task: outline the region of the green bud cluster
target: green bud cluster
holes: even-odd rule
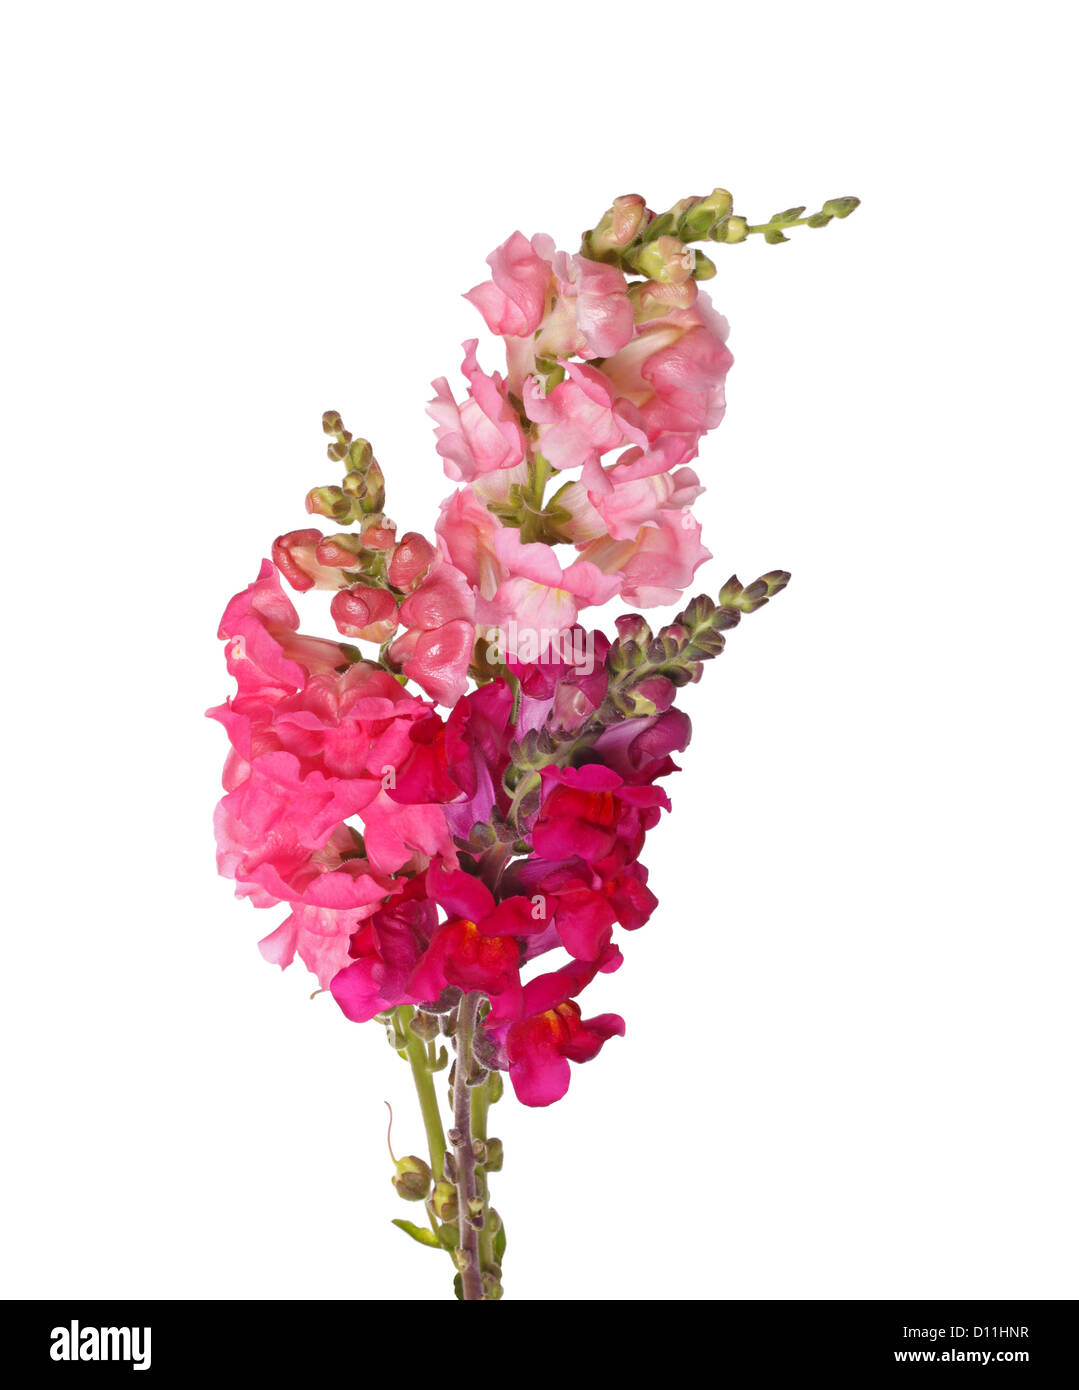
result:
[[[618,204],[630,201],[621,198],[582,239],[583,256],[617,266],[625,273],[642,275],[659,281],[708,280],[716,274],[715,262],[701,252],[689,253],[693,259],[687,263],[680,258],[673,244],[689,247],[691,243],[709,241],[720,244],[736,244],[757,233],[770,245],[788,241],[786,231],[793,226],[825,227],[831,220],[847,218],[859,205],[859,198],[843,197],[827,200],[819,211],[808,216],[803,205],[775,213],[766,223],[752,224],[733,211],[733,197],[726,189],[716,188],[705,198],[684,198],[663,213],[649,217],[643,213],[624,237],[612,237],[611,229]]]
[[[643,617],[634,613],[617,619],[618,636],[607,653],[608,691],[602,704],[582,727],[564,731],[545,726],[529,731],[511,747],[511,762],[504,776],[504,787],[512,798],[508,822],[520,826],[539,806],[542,769],[548,765],[568,766],[591,745],[604,729],[627,718],[653,715],[670,704],[668,686],[680,687],[700,679],[704,662],[717,656],[725,649],[725,633],[737,625],[744,614],[755,612],[788,585],[790,573],[778,570],[769,572],[746,587],[733,575],[721,589],[717,602],[706,595],[697,596],[668,624],[655,633]]]
[[[363,523],[370,518],[381,517],[385,503],[385,479],[368,440],[355,437],[345,428],[339,412],[328,411],[323,414],[323,431],[332,438],[326,452],[331,461],[344,464],[346,471],[341,484],[313,488],[307,496],[307,511],[343,523]]]

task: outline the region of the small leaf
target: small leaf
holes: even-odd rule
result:
[[[412,1222],[402,1219],[393,1219],[392,1224],[401,1229],[414,1240],[423,1245],[437,1249],[442,1248],[442,1244],[434,1232],[429,1229],[421,1227]]]
[[[501,1223],[493,1241],[493,1249],[496,1260],[499,1265],[503,1264],[503,1259],[507,1242],[505,1225]]]

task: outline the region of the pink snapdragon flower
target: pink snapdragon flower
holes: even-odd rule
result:
[[[563,568],[552,546],[541,543],[522,543],[518,530],[506,528],[497,531],[493,538],[494,555],[499,567],[496,587],[488,594],[481,594],[476,603],[477,622],[508,635],[509,625],[513,623],[518,631],[549,635],[551,640],[576,623],[578,612],[586,606],[605,603],[621,590],[622,578],[604,573],[592,562],[580,559]]]
[[[582,560],[590,562],[606,574],[621,578],[621,596],[628,602],[644,608],[677,602],[690,583],[697,568],[712,556],[700,541],[701,526],[687,508],[676,510],[660,510],[654,524],[642,526],[633,540],[619,540],[613,535],[592,541],[580,549]]]
[[[474,488],[466,487],[457,490],[441,504],[440,515],[435,528],[446,556],[466,578],[476,593],[489,597],[495,592],[502,573],[494,542],[503,529]]]
[[[486,258],[492,272],[492,280],[476,286],[464,296],[478,308],[491,332],[499,335],[526,336],[533,334],[540,325],[549,304],[554,244],[550,237],[540,234],[528,240],[518,230]]]
[[[563,362],[567,377],[547,395],[536,377],[527,378],[523,392],[524,407],[529,419],[539,426],[537,447],[551,466],[560,470],[596,464],[605,452],[632,444],[647,445],[648,439],[636,407],[619,394],[610,379],[600,369],[567,360]]]
[[[388,590],[363,584],[357,584],[336,592],[330,606],[331,615],[338,630],[344,635],[382,644],[395,632],[399,622],[397,601]]]
[[[556,251],[550,237],[540,235],[528,240],[517,232],[487,258],[493,273],[492,280],[476,287],[465,296],[480,310],[490,331],[505,337],[510,388],[519,394],[527,377],[536,370],[537,359],[558,359],[575,356],[586,359],[610,356],[631,341],[634,330],[634,305],[621,270],[581,255]]]
[[[560,533],[580,547],[600,537],[611,537],[617,540],[636,540],[641,527],[660,523],[662,513],[668,511],[684,513],[704,490],[696,473],[689,467],[642,476],[633,476],[633,465],[618,464],[602,471],[602,483],[586,487],[582,482],[571,482],[557,493],[557,504],[570,513],[570,520],[560,524]]]
[[[467,481],[491,472],[515,467],[525,456],[525,443],[519,417],[506,398],[502,378],[496,373],[488,376],[479,368],[476,357],[477,339],[465,342],[463,369],[469,383],[466,402],[458,406],[445,377],[432,382],[436,395],[428,406],[428,413],[436,423],[437,452],[443,458],[446,474],[455,481]]]
[[[389,650],[390,658],[400,665],[403,673],[441,703],[452,707],[467,689],[467,674],[474,646],[476,609],[475,596],[464,575],[443,552],[432,563],[421,583],[401,605],[399,619],[406,632],[394,641]]]
[[[694,453],[702,435],[720,423],[725,410],[724,382],[733,358],[726,345],[728,322],[714,310],[707,295],[701,291],[690,308],[678,309],[642,325],[632,342],[604,361],[600,370],[609,379],[614,394],[632,404],[649,441],[654,442],[668,435],[681,435]]]
[[[336,975],[349,964],[351,939],[360,929],[364,920],[378,910],[378,903],[372,903],[364,907],[348,911],[297,904],[288,918],[273,932],[258,943],[259,950],[265,960],[284,969],[298,956],[307,969],[316,976],[322,989],[327,989]]]

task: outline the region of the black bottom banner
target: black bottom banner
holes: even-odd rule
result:
[[[754,1301],[653,1303],[647,1313],[621,1315],[613,1303],[590,1315],[588,1303],[569,1316],[532,1305],[518,1323],[508,1299],[502,1309],[480,1314],[480,1325],[456,1303],[448,1304],[447,1322],[409,1303],[368,1308],[354,1302],[138,1301],[79,1301],[10,1301],[4,1305],[6,1371],[17,1364],[20,1384],[66,1376],[72,1386],[87,1378],[151,1375],[154,1383],[190,1384],[192,1376],[215,1370],[226,1373],[296,1375],[305,1382],[343,1375],[352,1381],[424,1375],[444,1360],[450,1376],[515,1380],[523,1368],[558,1375],[592,1369],[614,1371],[630,1357],[641,1375],[654,1373],[638,1360],[647,1351],[664,1378],[697,1367],[721,1378],[727,1372],[822,1374],[874,1375],[890,1367],[913,1376],[926,1367],[971,1366],[1025,1375],[1031,1370],[1070,1382],[1076,1301]],[[501,1335],[512,1337],[512,1354],[501,1356]]]

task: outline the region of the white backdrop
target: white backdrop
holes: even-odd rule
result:
[[[283,914],[255,912],[215,876],[210,822],[226,740],[201,714],[228,691],[216,621],[280,532],[305,525],[305,490],[333,479],[319,417],[330,406],[376,444],[399,528],[430,529],[445,481],[423,409],[432,376],[457,373],[460,341],[482,327],[461,293],[485,276],[484,255],[513,230],[548,231],[569,248],[619,192],[642,192],[654,208],[723,183],[750,218],[852,192],[864,200],[854,218],[775,246],[720,247],[713,297],[732,322],[728,418],[702,452],[705,589],[781,566],[795,573],[789,592],[743,625],[686,701],[697,731],[647,856],[662,907],[588,1001],[623,1013],[629,1026],[546,1112],[503,1102],[492,1120],[508,1154],[494,1197],[507,1222],[506,1296],[539,1299],[1074,1297],[1076,1236],[1073,547],[1075,178],[1061,140],[1069,78],[1060,5],[803,3],[670,9],[630,1],[606,8],[204,4],[45,4],[6,14],[0,94],[5,109],[4,336],[6,943],[3,997],[3,1292],[10,1296],[444,1298],[449,1264],[390,1227],[405,1211],[388,1184],[383,1099],[398,1102],[397,1151],[421,1146],[407,1072],[374,1026],[350,1025],[299,966],[277,973],[254,947]]]

